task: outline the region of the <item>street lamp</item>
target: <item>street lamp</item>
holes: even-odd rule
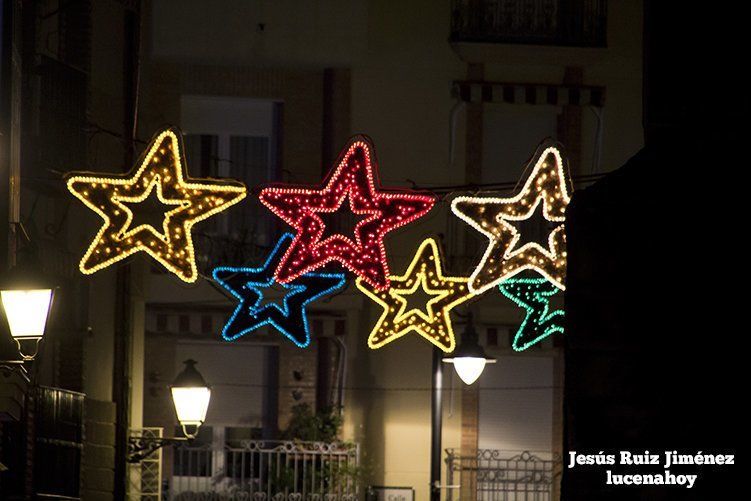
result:
[[[55,288],[53,284],[39,272],[37,266],[19,264],[0,277],[0,298],[12,337],[16,343],[21,357],[23,361],[35,360],[40,342],[44,336],[49,314],[53,300]],[[34,348],[27,350],[30,346]]]
[[[457,374],[465,384],[471,385],[479,378],[487,364],[496,362],[496,359],[487,355],[478,340],[478,335],[474,327],[472,312],[468,312],[467,323],[465,331],[462,336],[460,344],[452,354],[443,358],[443,362],[453,364]]]
[[[183,361],[185,366],[182,372],[178,375],[170,386],[171,395],[176,416],[185,437],[167,437],[131,436],[128,440],[128,462],[137,463],[149,456],[157,450],[167,445],[173,445],[194,440],[198,434],[198,430],[205,420],[211,394],[210,388],[196,368],[197,361],[190,359]]]
[[[170,388],[176,415],[186,437],[192,439],[196,437],[198,429],[205,419],[210,399],[211,391],[202,376],[195,367],[197,361],[189,359],[184,361],[185,368],[176,378]]]
[[[487,355],[479,344],[478,335],[474,328],[473,315],[470,310],[467,314],[467,324],[459,346],[451,355],[446,356],[435,346],[433,352],[433,365],[431,412],[431,454],[430,477],[430,501],[441,501],[441,458],[442,404],[443,382],[443,368],[442,363],[453,363],[456,371],[465,384],[470,385],[477,380],[488,363],[495,363],[496,359]]]

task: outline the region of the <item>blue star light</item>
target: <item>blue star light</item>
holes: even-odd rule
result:
[[[564,332],[562,321],[565,312],[561,309],[551,310],[549,302],[551,297],[558,292],[559,288],[544,278],[511,278],[499,283],[500,292],[516,304],[526,310],[526,315],[516,333],[511,347],[517,351],[522,351],[541,341],[555,332]]]
[[[294,237],[291,233],[285,233],[279,240],[262,267],[258,268],[232,267],[218,267],[213,270],[214,279],[240,302],[223,328],[222,335],[228,341],[234,340],[265,325],[271,325],[300,348],[307,347],[310,343],[310,334],[306,310],[307,304],[321,297],[341,289],[346,283],[345,274],[319,273],[308,273],[286,284],[279,283],[274,278],[274,273],[284,253],[283,251]],[[279,304],[269,301],[265,294],[275,284],[281,287],[286,292]]]

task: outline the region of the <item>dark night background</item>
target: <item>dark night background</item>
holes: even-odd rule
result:
[[[622,167],[593,186],[578,193],[568,210],[569,273],[566,300],[569,333],[566,337],[565,422],[566,450],[593,454],[623,449],[635,453],[677,450],[681,453],[740,453],[743,383],[747,378],[743,355],[747,326],[744,320],[745,245],[742,201],[749,160],[745,148],[750,97],[738,70],[748,47],[743,13],[705,5],[652,1],[645,6],[645,148]],[[730,499],[738,496],[743,459],[741,455],[734,466],[701,466],[694,489],[654,487],[603,488],[603,468],[564,470],[562,498],[568,500],[611,499]],[[643,473],[647,468],[614,467],[617,473]],[[695,469],[672,467],[673,474]]]
[[[556,359],[550,363],[551,373],[560,369],[562,359],[566,370],[563,380],[563,471],[559,498],[565,501],[599,501],[599,500],[724,500],[742,496],[741,479],[746,458],[741,454],[740,443],[745,437],[745,399],[748,392],[746,337],[749,335],[746,261],[748,260],[748,170],[751,168],[747,145],[751,102],[748,78],[749,42],[748,9],[740,2],[678,2],[678,1],[644,0],[643,75],[644,148],[621,167],[607,164],[604,175],[578,171],[585,188],[577,189],[567,213],[568,276],[565,290],[566,336],[554,336],[545,348],[548,351],[532,353],[531,357]],[[117,68],[124,76],[121,83],[115,75],[103,79],[112,95],[97,95],[97,103],[90,104],[91,91],[85,75],[91,68],[90,49],[76,50],[91,41],[90,2],[60,2],[60,8],[49,14],[49,20],[59,16],[66,38],[60,44],[63,63],[43,58],[44,64],[37,64],[36,46],[47,42],[38,40],[36,15],[46,7],[44,2],[14,4],[17,11],[27,11],[15,34],[17,46],[23,48],[23,93],[42,96],[38,124],[33,119],[20,122],[25,136],[32,139],[23,143],[22,157],[35,159],[45,173],[71,165],[87,165],[91,151],[101,151],[102,158],[121,158],[126,170],[145,143],[136,141],[139,93],[136,67],[152,80],[151,94],[146,95],[140,105],[146,112],[142,118],[148,124],[179,115],[182,97],[204,94],[241,100],[268,100],[274,131],[269,136],[269,171],[277,169],[279,178],[252,181],[256,185],[271,181],[317,178],[335,156],[342,139],[349,133],[371,131],[350,131],[348,128],[368,122],[361,116],[377,115],[373,133],[392,139],[392,145],[383,147],[384,159],[403,157],[407,135],[395,147],[393,137],[399,129],[390,130],[389,115],[378,108],[382,103],[368,96],[387,96],[394,108],[425,91],[425,103],[439,94],[439,103],[464,107],[466,131],[463,146],[467,168],[461,175],[432,172],[417,162],[415,168],[443,182],[446,179],[461,178],[461,190],[477,188],[474,183],[482,180],[483,105],[514,103],[514,86],[520,84],[509,79],[493,100],[493,76],[486,75],[482,65],[455,57],[452,63],[461,70],[440,68],[437,73],[446,79],[423,88],[415,84],[422,71],[436,71],[432,60],[400,80],[399,74],[391,80],[380,75],[390,72],[387,58],[401,59],[423,51],[440,63],[443,54],[432,46],[427,51],[421,44],[432,41],[433,26],[427,23],[422,39],[412,38],[409,30],[416,29],[409,19],[392,21],[391,11],[399,10],[382,4],[372,8],[373,25],[389,27],[393,32],[379,35],[386,41],[376,38],[382,59],[356,76],[350,67],[298,68],[288,61],[289,67],[267,69],[268,60],[254,61],[252,52],[247,65],[176,58],[166,70],[147,60],[147,48],[140,48],[142,2],[111,2],[118,5],[109,18],[121,39],[113,42],[113,53],[121,53],[99,68],[99,75],[107,72],[101,68]],[[101,281],[95,287],[76,272],[77,257],[67,269],[77,276],[68,280],[54,314],[58,315],[54,344],[50,341],[45,369],[33,367],[57,387],[84,393],[85,383],[98,389],[97,400],[88,395],[71,430],[43,430],[56,438],[58,434],[69,433],[77,443],[69,461],[54,457],[54,444],[35,449],[33,410],[30,415],[0,424],[0,464],[10,465],[9,473],[0,478],[0,498],[26,499],[39,486],[76,496],[67,499],[86,499],[80,492],[99,492],[103,496],[95,499],[117,499],[125,495],[130,406],[129,382],[140,381],[142,426],[164,425],[169,437],[173,431],[169,427],[175,423],[165,381],[170,381],[179,336],[157,326],[147,335],[148,295],[139,290],[138,281],[133,290],[124,287],[120,274]],[[406,449],[398,438],[409,435],[410,440],[428,436],[430,392],[429,367],[432,352],[420,339],[401,352],[383,350],[374,354],[362,346],[354,353],[348,390],[349,419],[357,421],[353,436],[368,450],[372,461],[395,456],[393,442]],[[374,310],[357,311],[353,322],[346,311],[330,305],[315,322],[331,321],[334,333],[317,340],[319,353],[302,355],[278,343],[278,338],[264,337],[257,343],[264,346],[265,364],[257,385],[257,399],[272,409],[253,432],[265,438],[279,433],[285,410],[295,392],[322,408],[323,397],[344,407],[344,378],[339,379],[340,388],[329,385],[336,364],[344,373],[347,366],[338,358],[348,332],[363,339],[367,334],[360,331]],[[683,454],[736,454],[736,464],[732,466],[670,467],[672,474],[699,474],[693,490],[680,486],[609,487],[604,484],[605,470],[610,468],[616,474],[662,473],[663,467],[579,466],[568,470],[569,452],[618,454],[621,449],[637,454],[648,451],[664,460],[664,450]],[[452,425],[453,439],[461,435],[461,449],[477,455],[479,440],[479,384],[469,389],[456,382],[461,401]],[[132,377],[125,342],[133,325],[116,321],[91,330],[90,310],[107,307],[106,320],[128,318],[130,295],[138,296],[142,310],[140,380]],[[56,178],[28,181],[29,186],[58,202],[49,205],[46,216],[63,222],[55,229],[63,242],[69,226],[84,234],[84,223],[62,214],[60,171]],[[561,63],[561,81],[545,82],[549,89],[598,89],[590,95],[593,103],[605,98],[599,75],[583,77],[584,70],[570,72]],[[435,131],[409,131],[416,134],[405,161],[424,160],[420,155],[448,136],[441,123],[439,136]],[[197,170],[215,173],[216,149],[208,132],[193,145],[204,161]],[[583,144],[578,134],[582,133],[581,110],[578,121],[556,117],[561,141],[569,136],[577,141],[579,161]],[[117,118],[102,127],[90,123],[87,106],[101,110],[115,106],[108,99],[122,107]],[[271,232],[281,225],[257,206],[248,205],[247,219]],[[455,21],[452,5],[489,6],[494,2],[446,2],[440,28],[448,52],[448,20]],[[572,26],[576,25],[577,8],[604,3],[562,0],[555,5]],[[188,322],[186,313],[167,301],[152,308],[156,325],[168,315]],[[478,235],[457,239],[454,249],[468,252],[472,260],[484,242]],[[560,453],[560,398],[551,403],[559,419],[550,418],[554,443],[550,449],[551,456]],[[265,18],[249,7],[254,20],[265,21],[251,27],[263,50],[264,33],[273,35],[274,23],[266,27]],[[0,332],[0,360],[17,355],[15,346],[3,330]],[[10,68],[9,39],[2,48],[4,72],[0,88],[8,89]],[[415,467],[409,482],[426,477],[418,493],[428,492],[427,461]],[[499,407],[516,405],[515,393],[487,393]],[[81,459],[86,440],[105,451],[100,465],[94,455]],[[422,393],[386,394],[387,385],[418,386]],[[0,103],[0,118],[10,122],[11,95],[5,91]],[[493,328],[494,349],[508,356],[504,343],[497,343],[500,330],[491,325],[493,318],[483,328]],[[20,101],[21,115],[37,117],[36,103]],[[86,348],[98,355],[107,352],[115,355],[102,362],[85,360]],[[108,382],[86,380],[86,375],[98,374],[90,368],[99,364]],[[165,477],[179,476],[172,457],[166,456]],[[399,428],[402,435],[391,434],[390,457],[386,451],[386,427]],[[139,261],[142,276],[165,279]],[[558,398],[560,377],[552,376],[553,386],[544,387]],[[584,52],[604,49],[605,41],[577,48]],[[210,314],[222,315],[228,304],[212,304]],[[90,469],[89,486],[80,487],[81,471]],[[203,342],[213,335],[219,342],[210,317]],[[0,137],[0,156],[8,156],[7,137]],[[455,481],[476,489],[476,478],[469,482],[459,473]],[[430,445],[408,453],[426,459]],[[393,89],[412,86],[403,96],[388,96]],[[361,107],[356,114],[349,109],[354,93]],[[480,102],[472,97],[470,87],[482,88]],[[394,367],[413,371],[401,381]],[[412,173],[387,173],[401,183],[408,184],[401,178]],[[171,43],[173,32],[153,30]],[[282,169],[282,157],[300,171]],[[12,12],[10,3],[0,1],[1,12]],[[555,67],[549,55],[537,65]],[[286,27],[297,26],[289,20],[272,20]],[[141,125],[140,135],[147,137],[154,132]],[[463,265],[464,254],[456,256],[452,265]],[[382,464],[374,478],[387,478]],[[45,475],[57,463],[66,465],[55,469],[55,475]],[[96,419],[87,436],[80,431]],[[106,26],[96,26],[99,41]],[[373,41],[363,36],[353,46]],[[100,291],[101,303],[88,291]],[[39,234],[48,235],[50,226],[40,228]],[[462,235],[472,233],[466,227],[455,232]],[[493,62],[502,67],[503,53]],[[107,480],[96,486],[98,473]],[[346,307],[357,310],[358,303],[352,301]],[[451,71],[458,71],[463,80],[456,80]],[[460,169],[449,162],[445,170]],[[206,78],[190,78],[204,71]],[[181,20],[171,28],[178,33]],[[543,421],[542,415],[525,419]],[[579,102],[559,108],[576,108]],[[253,260],[261,255],[257,245]],[[384,86],[371,94],[370,87]],[[179,290],[192,298],[193,291]],[[424,102],[411,110],[423,110]],[[509,381],[493,381],[499,387]],[[30,205],[28,196],[21,211]],[[460,42],[482,42],[482,40],[459,40]],[[157,345],[165,351],[149,350]],[[223,252],[224,241],[216,245]],[[76,10],[85,7],[85,16]],[[510,91],[510,97],[497,95]],[[101,339],[112,340],[112,347]],[[39,76],[39,90],[34,83]],[[578,130],[570,134],[565,129]]]

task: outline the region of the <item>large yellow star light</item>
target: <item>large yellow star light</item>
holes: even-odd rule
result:
[[[388,289],[378,290],[358,277],[356,284],[359,289],[383,308],[383,313],[368,337],[368,346],[373,349],[379,348],[399,338],[412,331],[416,332],[445,352],[452,352],[456,346],[450,315],[451,309],[473,297],[467,286],[467,278],[444,276],[438,246],[434,239],[428,238],[421,243],[404,276],[390,276],[391,285]]]
[[[193,225],[237,203],[247,195],[245,186],[235,180],[188,179],[179,129],[171,128],[160,132],[150,143],[140,161],[128,174],[101,176],[91,173],[72,173],[67,176],[68,190],[105,221],[78,265],[83,274],[91,274],[109,266],[139,251],[144,251],[185,282],[194,282],[198,278],[191,232]],[[143,202],[154,195],[165,208],[161,228],[145,223],[134,224],[134,218],[144,206]]]
[[[469,277],[469,290],[477,294],[481,293],[524,270],[535,270],[560,289],[565,289],[566,261],[566,247],[564,225],[566,208],[570,201],[569,177],[566,164],[559,147],[544,143],[537,151],[530,165],[532,169],[519,193],[509,198],[477,196],[473,197],[463,196],[455,198],[451,205],[454,214],[485,235],[489,239],[489,244],[479,264]],[[542,203],[542,215],[549,223],[557,223],[548,235],[547,248],[535,242],[527,242],[520,246],[521,236],[515,224],[530,218],[538,208]]]

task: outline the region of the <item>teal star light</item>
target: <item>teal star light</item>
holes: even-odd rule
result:
[[[564,328],[562,324],[564,313],[563,309],[550,309],[550,298],[557,293],[560,289],[544,278],[511,278],[500,283],[499,288],[502,294],[520,307],[526,309],[526,315],[515,334],[511,347],[516,351],[523,351],[540,342],[552,334],[557,332],[564,333]]]

